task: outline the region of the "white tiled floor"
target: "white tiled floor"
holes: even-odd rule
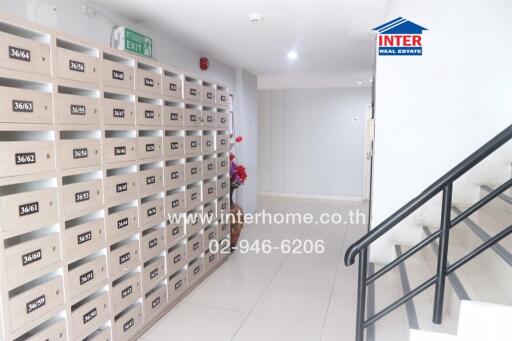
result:
[[[346,268],[342,263],[343,253],[349,243],[365,232],[364,225],[314,225],[253,225],[245,227],[241,237],[250,241],[269,239],[274,246],[284,239],[324,239],[326,246],[325,253],[320,255],[290,255],[274,252],[269,255],[237,252],[231,255],[227,262],[217,270],[143,336],[144,341],[174,340],[185,341],[310,341],[353,340],[355,312],[356,273],[355,267]],[[263,207],[269,212],[309,212],[317,215],[323,212],[338,212],[344,214],[353,208],[366,209],[359,203],[341,203],[270,200]]]

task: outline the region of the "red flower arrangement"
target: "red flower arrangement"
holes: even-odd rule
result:
[[[230,152],[230,182],[232,190],[237,188],[244,184],[247,178],[247,174],[246,169],[243,165],[236,163],[235,158],[236,158],[234,154]],[[233,146],[236,143],[240,143],[244,140],[242,136],[237,136],[234,140],[235,143],[232,143]]]

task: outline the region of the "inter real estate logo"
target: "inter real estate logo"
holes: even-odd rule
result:
[[[375,28],[373,30],[378,32],[378,51],[380,56],[417,56],[422,55],[422,32],[427,29],[408,20],[401,17],[399,17]]]

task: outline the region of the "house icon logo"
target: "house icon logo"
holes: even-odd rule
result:
[[[408,20],[401,17],[399,17],[375,28],[373,30],[378,32],[378,54],[382,56],[418,56],[422,55],[422,32],[427,29]]]

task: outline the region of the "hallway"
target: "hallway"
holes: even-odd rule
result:
[[[325,241],[325,253],[313,255],[287,254],[277,251],[267,254],[249,252],[244,255],[239,251],[233,253],[223,265],[201,284],[174,309],[158,322],[141,340],[147,341],[168,340],[175,339],[185,341],[254,341],[258,340],[305,341],[319,340],[324,341],[353,339],[354,327],[356,283],[356,267],[344,267],[342,251],[365,231],[364,225],[303,225],[275,225],[252,225],[244,227],[241,238],[249,241],[269,239],[273,246],[280,244],[282,240],[299,238]],[[268,212],[290,212],[311,213],[316,217],[323,213],[341,213],[344,217],[349,210],[366,210],[366,205],[354,202],[324,202],[288,201],[269,199],[262,207]]]

